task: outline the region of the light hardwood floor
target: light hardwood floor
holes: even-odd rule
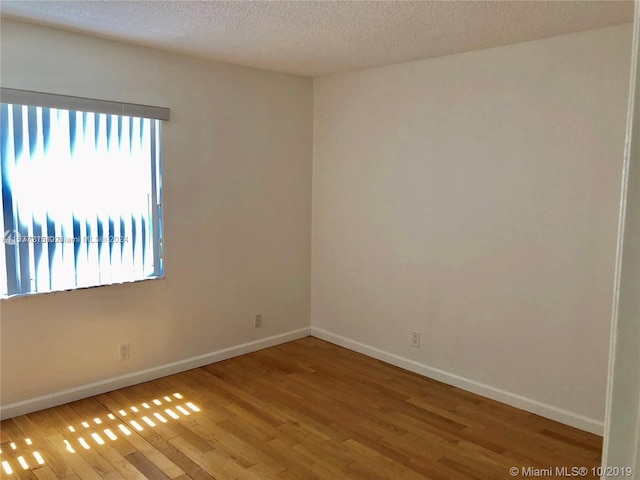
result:
[[[533,477],[562,478],[554,467],[596,467],[600,464],[602,438],[464,391],[403,370],[311,337],[306,338],[176,375],[1,422],[1,478],[54,479],[100,478],[113,479],[129,478],[218,480],[235,479],[328,479],[409,479],[501,479]],[[508,470],[516,466],[521,474],[513,477]]]

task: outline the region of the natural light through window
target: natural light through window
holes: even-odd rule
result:
[[[0,255],[0,296],[4,297],[127,282],[163,276],[162,243],[161,123],[158,119],[7,103],[0,105],[0,211],[0,230],[3,234]]]
[[[123,405],[116,410],[99,415],[86,415],[87,420],[77,419],[72,424],[62,423],[57,426],[62,438],[60,445],[60,449],[72,454],[105,446],[112,442],[116,442],[122,437],[130,437],[137,432],[144,432],[157,427],[158,423],[154,422],[151,417],[156,419],[163,424],[171,422],[161,414],[171,412],[170,417],[174,420],[180,420],[182,416],[168,409],[163,410],[167,403],[177,400],[180,404],[173,405],[185,415],[199,412],[200,408],[190,401],[184,401],[184,397],[178,393],[174,393],[172,398],[168,396],[163,397],[164,401],[155,398],[150,402],[139,403],[143,411],[135,405]],[[8,452],[0,449],[0,464],[4,473],[8,475],[27,470],[35,469],[46,464],[48,460],[36,449],[37,445],[45,445],[52,441],[57,435],[47,438],[35,438],[35,444],[31,438],[12,438],[8,445]],[[134,418],[127,416],[124,408],[141,413]]]

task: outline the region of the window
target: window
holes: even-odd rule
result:
[[[21,91],[2,88],[0,92],[0,231],[4,232],[0,250],[0,297],[64,290],[141,280],[163,276],[161,149],[161,119],[168,119],[169,109]]]

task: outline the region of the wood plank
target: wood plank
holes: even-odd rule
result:
[[[151,444],[185,472],[191,478],[195,480],[214,480],[214,478],[205,470],[187,456],[179,449],[172,445],[165,439],[159,435],[153,434],[146,438]]]
[[[33,470],[33,472],[35,476],[38,480],[56,480],[60,479],[58,478],[50,467],[44,466],[46,467],[41,467]]]
[[[134,452],[126,457],[129,462],[136,467],[136,469],[143,473],[144,477],[148,479],[155,480],[169,480],[170,477],[167,476],[140,452]]]

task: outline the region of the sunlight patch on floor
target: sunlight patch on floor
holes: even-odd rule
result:
[[[183,395],[177,392],[161,398],[155,398],[150,401],[144,401],[137,405],[129,405],[107,414],[106,418],[96,417],[92,418],[93,426],[87,421],[81,421],[80,425],[86,429],[97,428],[102,431],[95,431],[87,430],[91,438],[85,439],[84,437],[70,438],[64,440],[67,452],[75,453],[74,444],[78,444],[84,449],[107,444],[106,440],[117,441],[119,437],[114,431],[119,431],[121,435],[128,436],[132,435],[132,429],[138,432],[142,432],[147,428],[157,428],[158,424],[166,424],[170,421],[162,414],[165,414],[174,420],[179,420],[183,416],[188,416],[194,413],[200,412],[200,408],[190,401],[184,401]],[[67,426],[69,433],[77,433],[77,428],[72,425]],[[169,402],[173,403],[172,408],[164,408]],[[157,407],[165,409],[155,411]],[[114,428],[106,428],[110,425]]]
[[[154,429],[173,420],[178,420],[183,416],[187,416],[200,411],[200,408],[190,401],[184,401],[184,397],[179,392],[147,401],[108,413],[103,416],[97,416],[68,425],[63,433],[63,449],[70,454],[74,454],[81,450],[90,450],[132,435],[132,428],[141,433],[146,428]],[[45,459],[36,448],[31,438],[18,439],[13,437],[9,442],[3,443],[0,449],[0,476],[17,474],[21,471],[32,470],[46,464]],[[166,408],[168,403],[172,403],[171,408]],[[168,420],[164,415],[170,416]]]

